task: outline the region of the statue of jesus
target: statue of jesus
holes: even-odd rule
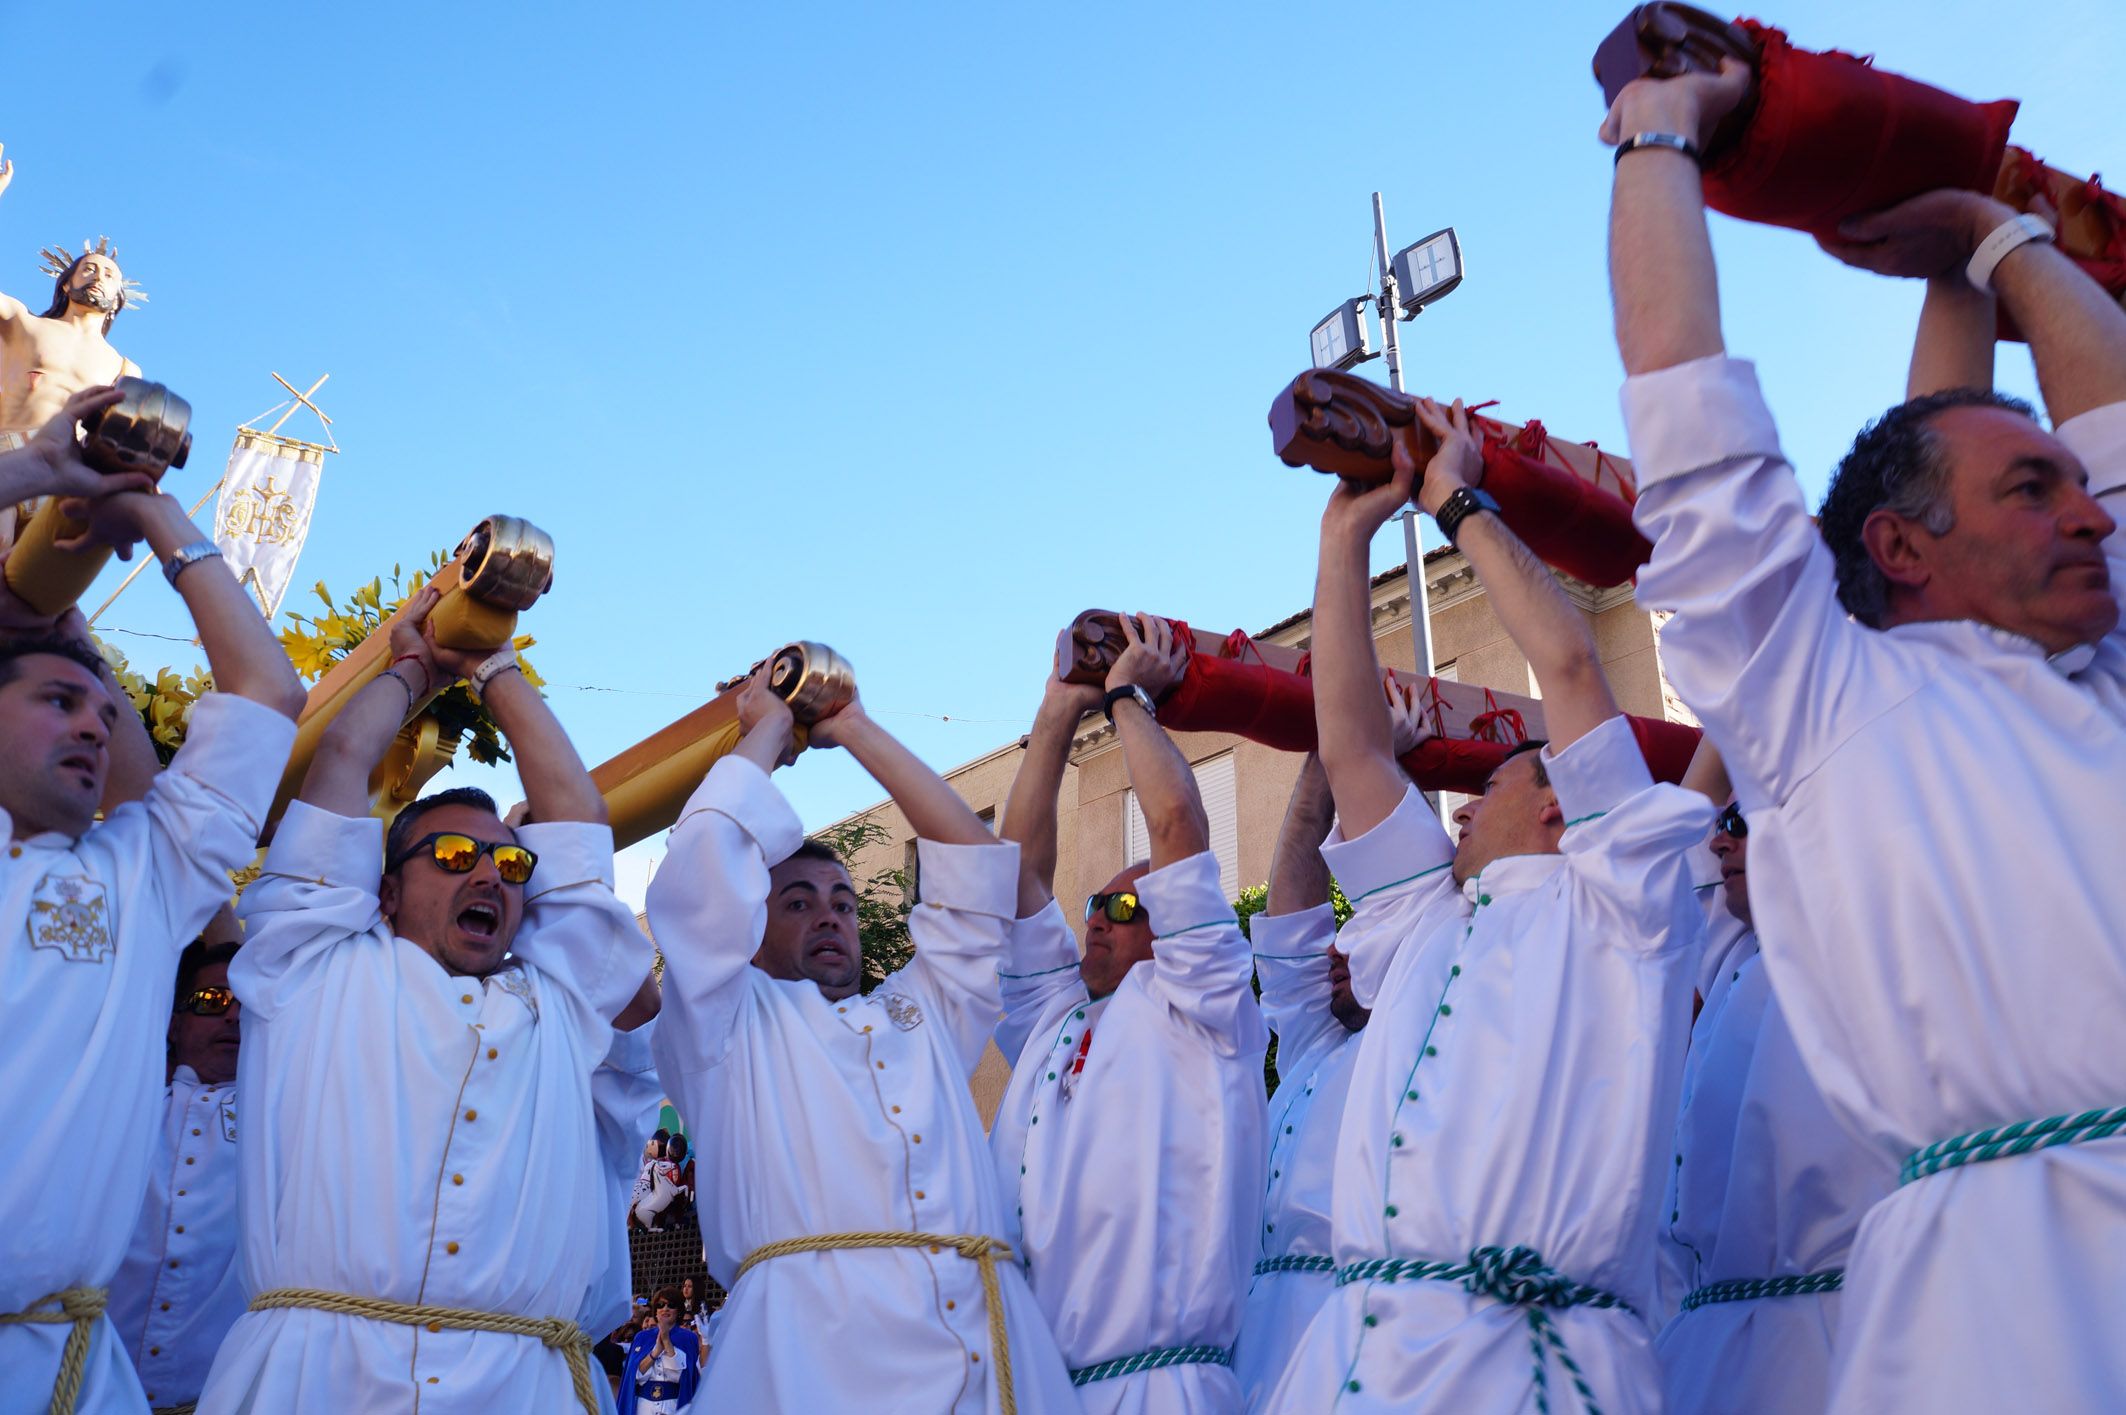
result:
[[[107,237],[85,243],[79,256],[48,247],[44,252],[46,269],[56,276],[51,306],[40,314],[8,294],[0,293],[0,452],[21,446],[54,416],[68,397],[84,388],[111,383],[122,375],[139,376],[139,368],[112,347],[106,337],[118,311],[145,298],[123,275]],[[16,507],[0,508],[0,549],[12,543],[18,523]],[[4,194],[14,173],[0,146],[0,194]]]

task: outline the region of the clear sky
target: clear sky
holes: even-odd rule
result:
[[[7,5],[0,29],[13,62],[0,135],[17,176],[0,204],[0,288],[42,305],[37,247],[107,232],[153,302],[119,318],[113,342],[194,402],[199,448],[171,488],[190,503],[218,473],[233,427],[276,401],[269,373],[334,376],[321,395],[346,454],[331,463],[297,582],[338,591],[452,543],[487,512],[523,514],[558,540],[557,589],[525,619],[556,708],[593,764],[657,729],[782,641],[821,638],[853,659],[871,709],[941,769],[985,753],[1025,730],[1057,627],[1088,606],[1170,613],[1204,627],[1258,629],[1306,603],[1322,479],[1271,457],[1264,411],[1306,359],[1310,325],[1368,281],[1371,191],[1382,190],[1395,246],[1453,223],[1470,269],[1464,287],[1404,331],[1410,386],[1543,418],[1557,434],[1622,448],[1603,259],[1609,165],[1588,58],[1625,7],[1574,2],[1507,6],[1338,5],[114,5],[89,25],[66,7]],[[1847,48],[1974,98],[2021,97],[2015,140],[2078,172],[2119,164],[2117,73],[2126,13],[2116,0],[2034,5],[1795,0],[1773,15],[1802,46]],[[1715,219],[1730,348],[1755,358],[1812,497],[1854,430],[1899,397],[1918,289],[1844,270],[1799,236]],[[854,763],[823,752],[785,775],[809,826],[878,799]],[[185,632],[166,587],[145,576],[103,622],[138,634]],[[190,644],[113,634],[139,667],[196,662]],[[514,779],[475,768],[453,773],[515,800]],[[2003,386],[2030,391],[2027,356],[2002,357]],[[623,868],[623,891],[638,892],[648,846]],[[1379,568],[1401,557],[1393,527],[1375,548]]]

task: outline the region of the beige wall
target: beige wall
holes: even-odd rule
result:
[[[1111,728],[1095,717],[1078,735],[1059,795],[1056,891],[1076,926],[1077,904],[1125,865],[1127,772]],[[1444,677],[1515,693],[1539,697],[1524,656],[1503,630],[1465,560],[1451,549],[1429,554],[1425,564],[1435,661]],[[1621,707],[1632,714],[1690,720],[1659,673],[1655,616],[1638,608],[1628,587],[1600,591],[1560,576],[1561,584],[1591,622],[1597,648]],[[1266,881],[1279,824],[1301,763],[1300,757],[1220,734],[1176,733],[1177,744],[1193,764],[1230,750],[1234,754],[1239,876],[1243,886]],[[1415,665],[1405,573],[1396,569],[1377,578],[1373,588],[1376,650],[1384,666],[1407,669]],[[1023,750],[1023,738],[950,771],[946,776],[973,808],[999,819]],[[907,822],[889,801],[850,817],[877,822],[889,831],[889,839],[860,853],[850,866],[859,881],[905,864],[909,837]],[[974,1088],[985,1122],[992,1118],[1010,1072],[993,1047],[975,1077]],[[1310,644],[1310,618],[1302,611],[1256,636],[1266,642],[1305,648]]]

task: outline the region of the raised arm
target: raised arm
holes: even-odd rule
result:
[[[849,751],[901,809],[917,838],[947,845],[996,845],[996,837],[946,781],[870,717],[855,696],[847,705],[811,726],[809,741],[812,746],[841,747]]]
[[[1610,257],[1616,338],[1626,371],[1636,375],[1723,353],[1717,278],[1705,217],[1701,172],[1693,158],[1671,147],[1645,146],[1626,152],[1616,165],[1611,226]],[[1681,136],[1703,149],[1706,134],[1741,99],[1749,80],[1747,67],[1724,59],[1719,76],[1696,74],[1666,79],[1640,79],[1626,86],[1604,120],[1600,137],[1612,146],[1647,133]]]
[[[321,736],[298,798],[322,811],[352,819],[366,818],[372,809],[369,785],[373,773],[416,704],[439,674],[419,627],[440,597],[434,589],[425,587],[414,595],[406,615],[393,622],[388,635],[393,664],[353,695]]]
[[[1618,712],[1588,622],[1568,600],[1549,568],[1495,514],[1475,513],[1461,520],[1454,540],[1476,571],[1500,624],[1525,655],[1543,694],[1545,728],[1554,749],[1561,750]],[[1481,457],[1460,401],[1445,410],[1428,398],[1418,401],[1419,420],[1439,443],[1419,491],[1420,506],[1435,517],[1453,492],[1475,485],[1481,476]],[[1413,456],[1407,442],[1398,441],[1393,456],[1406,462]]]
[[[1398,458],[1391,481],[1371,490],[1340,480],[1323,513],[1313,617],[1312,671],[1320,757],[1346,837],[1366,834],[1395,810],[1411,785],[1394,754],[1391,722],[1372,636],[1369,549],[1374,534],[1409,498],[1416,470],[1408,458]]]
[[[1928,280],[1908,376],[1906,398],[1911,399],[1956,388],[1992,389],[1994,378],[1994,356],[1998,314],[1993,296],[1970,286],[1959,271]]]
[[[1186,663],[1185,650],[1176,642],[1170,623],[1155,616],[1121,616],[1126,645],[1106,677],[1108,691],[1131,687],[1142,689],[1142,696],[1122,696],[1114,705],[1113,718],[1133,787],[1146,822],[1150,843],[1150,862],[1155,870],[1202,853],[1210,848],[1208,819],[1189,763],[1145,705],[1178,681]]]
[[[1026,741],[1025,754],[1005,805],[999,835],[1020,845],[1019,918],[1031,918],[1053,898],[1057,860],[1057,802],[1074,735],[1085,714],[1097,708],[1101,694],[1096,686],[1066,683],[1052,672],[1044,687],[1043,698]]]
[[[19,300],[0,292],[0,322],[18,318],[27,312]],[[0,195],[4,193],[12,181],[13,171],[12,162],[4,158],[4,145],[0,145]]]
[[[294,719],[301,712],[306,695],[291,663],[257,608],[217,553],[184,565],[174,582],[189,611],[214,674],[217,691],[243,697]],[[158,492],[121,492],[94,500],[63,503],[62,510],[87,522],[88,530],[75,540],[60,543],[66,550],[94,544],[112,544],[128,555],[132,542],[145,539],[156,557],[166,562],[179,551],[207,540],[174,497]]]
[[[2013,248],[1993,270],[1990,281],[2001,303],[2029,343],[2048,412],[2056,425],[2100,406],[2126,401],[2126,312],[2051,242],[2032,240]],[[1978,245],[2017,214],[2011,207],[1982,194],[1944,190],[1923,194],[1889,209],[1846,223],[1838,239],[1824,241],[1825,248],[1847,262],[1885,275],[1929,278],[1936,283],[1969,287],[1963,272]]]
[[[426,609],[408,618],[418,620],[429,658],[446,675],[473,682],[477,673],[485,672],[485,683],[477,687],[484,705],[509,743],[532,819],[544,823],[572,821],[602,825],[608,822],[608,809],[571,741],[542,695],[530,684],[517,665],[514,649],[469,652],[447,649],[437,643]]]
[[[1320,849],[1334,821],[1334,808],[1326,775],[1318,755],[1311,752],[1305,757],[1274,848],[1264,913],[1273,916],[1302,912],[1329,903],[1331,878]]]

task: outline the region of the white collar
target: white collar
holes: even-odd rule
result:
[[[1976,639],[1980,645],[2004,652],[2011,656],[2041,658],[2064,678],[2071,678],[2088,668],[2097,656],[2097,645],[2078,644],[2056,653],[2048,653],[2041,644],[2019,633],[1980,620],[1949,620],[1918,621],[1894,626],[1881,632],[1953,648]]]

